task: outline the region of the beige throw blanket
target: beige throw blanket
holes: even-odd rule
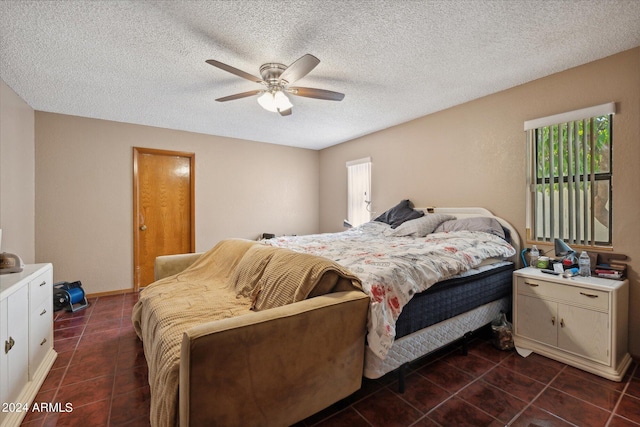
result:
[[[255,245],[249,249],[236,270],[231,280],[234,284],[236,293],[243,297],[250,297],[252,301],[252,309],[260,311],[266,309],[281,306],[313,297],[333,292],[361,289],[360,280],[345,268],[326,258],[301,253],[286,249],[260,245]]]
[[[252,310],[263,310],[335,291],[361,289],[360,281],[357,277],[336,263],[325,258],[294,252],[286,249],[267,247],[257,242],[233,239],[223,241],[202,256],[189,268],[178,274],[158,281],[148,286],[141,292],[139,302],[134,306],[132,317],[135,329],[143,344],[149,370],[149,380],[151,391],[151,425],[156,427],[177,425],[178,413],[179,357],[183,333],[191,327],[220,319],[243,315],[251,315]]]

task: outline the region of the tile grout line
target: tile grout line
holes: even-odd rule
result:
[[[507,426],[518,420],[519,417],[531,407],[535,405],[532,404],[547,390],[551,387],[551,383],[557,379],[566,368],[566,364],[551,380],[547,382],[541,391],[518,413],[507,423]],[[552,413],[542,408],[534,407],[544,412],[573,426],[578,427],[575,423],[569,421],[559,416],[558,414]],[[509,368],[504,367],[508,370]]]
[[[511,356],[507,356],[499,362],[495,363],[495,361],[493,367],[485,372],[480,376],[457,391],[453,396],[456,396],[462,391],[468,388],[473,384],[480,381],[488,374],[492,371],[496,370],[500,366],[504,360],[508,359]],[[467,401],[461,397],[459,397],[460,400],[473,407],[479,410],[492,418],[497,421],[501,423],[502,421],[490,414],[485,411],[481,408]],[[497,389],[503,392],[507,392],[492,384],[487,382],[488,385]],[[520,400],[523,400],[509,393],[508,394]]]
[[[501,364],[506,360],[513,356],[510,354],[497,362],[483,357],[479,355],[474,355],[493,364],[493,366],[481,375],[475,378],[470,382],[453,393],[437,405],[432,408],[412,424],[412,425],[425,418],[433,421],[428,415],[449,401],[454,397],[458,397],[458,399],[483,413],[495,420],[502,423],[499,419],[477,406],[460,397],[459,393],[476,383],[482,380],[487,374],[501,366],[505,369],[511,371],[513,370]],[[548,382],[538,395],[535,396],[530,402],[526,402],[524,409],[516,414],[513,418],[508,421],[506,425],[514,421],[525,411],[529,408],[532,404],[547,388],[552,381],[564,370],[565,366]],[[490,386],[502,391],[519,400],[524,401],[519,397],[512,394],[490,383],[486,383]],[[428,378],[418,372],[418,369],[411,372],[418,375],[431,382]],[[513,371],[528,378],[541,384],[543,383],[526,375]],[[411,403],[402,398],[401,394],[396,394],[406,403],[416,409]],[[467,372],[453,365],[448,365],[452,368],[467,373]],[[453,353],[455,350],[440,357],[443,358]],[[556,414],[552,414],[557,418],[566,421]],[[574,425],[573,423],[568,423]],[[386,386],[390,387],[391,385]]]
[[[452,398],[457,397],[463,402],[475,408],[497,421],[500,422],[497,418],[486,412],[482,409],[459,397],[458,396],[459,393],[479,381],[487,374],[495,369],[501,362],[489,361],[495,365],[481,375],[473,379],[473,380],[454,392],[445,399],[435,406],[424,413],[422,417],[421,417],[412,424],[414,424],[419,421],[426,418],[434,422],[428,415],[451,400]],[[403,399],[401,395],[397,394],[404,402],[420,412],[423,412],[416,408],[409,402]],[[416,370],[413,372],[426,380],[433,383],[433,382]],[[452,365],[448,364],[448,362],[444,361],[446,363],[452,368],[460,371],[466,374],[469,373]],[[452,354],[454,352],[450,352],[448,355]],[[439,385],[434,383],[436,386],[440,387]]]
[[[542,393],[551,388],[561,393],[569,396],[581,402],[596,408],[610,413],[608,420],[605,426],[607,425],[612,417],[616,415],[615,412],[617,409],[619,403],[625,393],[624,392],[627,388],[633,375],[630,376],[630,379],[625,386],[622,391],[620,391],[604,386],[603,387],[615,392],[619,392],[620,395],[614,408],[610,411],[607,409],[595,404],[588,400],[586,400],[571,393],[557,388],[552,385],[553,381],[565,371],[567,375],[580,378],[591,383],[599,385],[598,383],[587,378],[583,378],[570,372],[569,371],[570,365],[565,364],[555,377],[554,376],[544,388],[530,403],[522,412],[516,416],[519,416],[527,409],[539,398]],[[536,406],[535,407],[548,413],[570,424],[575,425],[574,423],[568,421],[557,414]],[[514,422],[516,418],[513,418],[510,422]],[[504,368],[511,370],[508,366]]]
[[[360,417],[370,426],[373,427],[375,426],[362,414],[352,405],[349,406],[341,411],[340,411],[337,413],[341,412],[345,411],[345,410],[350,408],[354,410],[358,415]]]
[[[75,356],[80,342],[90,318],[93,313],[92,311],[88,316],[87,322],[83,326],[82,332],[77,338],[77,340],[73,348],[71,357],[69,361],[64,369],[64,372],[60,379],[58,384],[56,388],[55,387],[55,392],[52,398],[52,402],[55,402],[58,397],[60,393],[60,389],[63,387],[62,385],[65,378],[68,373],[71,366],[71,363]],[[45,423],[50,414],[47,414],[43,419],[43,426]],[[53,321],[55,322],[60,316],[60,312]],[[54,350],[55,348],[55,338],[54,340]]]
[[[95,306],[99,301],[101,297],[96,297],[92,304],[89,305],[95,305],[91,310],[87,316],[87,320],[83,326],[82,333],[77,337],[77,341],[74,347],[72,356],[68,363],[64,373],[56,390],[56,393],[53,398],[57,397],[59,392],[62,387],[62,384],[71,366],[71,363],[79,350],[80,343],[84,337],[88,326],[90,323],[94,315]],[[111,407],[113,399],[113,394],[115,386],[115,380],[116,374],[114,371],[111,397],[109,399],[109,412],[107,415],[107,426],[109,425],[111,413]],[[94,402],[89,402],[79,407],[83,407],[100,401],[96,401]],[[121,320],[123,315],[121,311]]]
[[[504,364],[506,360],[510,360],[513,355],[508,355],[498,361],[491,359],[480,354],[473,354],[478,358],[493,363],[491,367],[464,385],[428,411],[423,412],[407,401],[403,396],[394,391],[397,381],[385,384],[379,382],[375,384],[378,389],[350,403],[344,408],[332,413],[312,424],[307,424],[315,426],[321,425],[331,418],[351,408],[368,426],[372,426],[373,422],[369,420],[355,408],[356,404],[385,389],[391,392],[412,408],[422,414],[415,420],[405,425],[414,426],[426,421],[440,425],[427,416],[455,396],[462,401],[502,424],[505,424],[494,416],[485,412],[484,410],[460,397],[462,392],[485,378],[491,372],[500,367],[524,376],[544,385],[541,391],[526,404],[506,425],[513,423],[525,412],[532,407],[537,409],[569,424],[575,426],[557,414],[533,405],[541,395],[551,388],[597,408],[605,410],[604,408],[552,386],[553,382],[562,374],[577,376],[570,372],[567,365],[562,366],[560,370],[545,384]],[[92,335],[87,333],[91,318],[100,322],[106,321],[100,312],[107,314],[119,312],[120,320],[116,358],[114,362],[113,382],[111,386],[111,395],[108,405],[108,413],[106,417],[106,426],[111,426],[113,421],[117,423],[116,418],[112,417],[116,390],[118,372],[119,366],[124,367],[126,363],[118,359],[123,348],[128,348],[128,342],[122,340],[123,329],[126,325],[125,318],[130,309],[129,298],[125,297],[121,299],[122,306],[120,310],[105,309],[107,306],[102,306],[99,313],[94,311],[98,302],[97,296],[92,311],[88,314],[87,319],[73,348],[71,358],[64,368],[64,372],[55,390],[54,398],[58,397],[64,379],[68,373],[72,362],[77,354],[81,341],[87,336]],[[635,373],[640,372],[640,364],[635,364],[617,400],[604,425],[609,426],[614,418],[624,396],[632,396],[627,393]],[[457,351],[454,349],[419,367],[412,370],[408,373],[416,374],[428,381],[433,382],[418,371],[440,359],[445,359]],[[513,397],[514,395],[493,384],[488,384]],[[468,371],[461,369],[454,365],[448,365],[454,369],[467,373]],[[46,426],[46,417],[37,424]],[[584,377],[586,381],[595,382]],[[627,420],[624,416],[620,418]],[[520,397],[515,397],[522,401]]]
[[[634,374],[638,371],[640,365],[636,365],[631,373],[630,372],[629,378],[620,394],[619,398],[618,398],[610,415],[604,426],[609,426],[613,420],[615,416],[620,404],[624,397],[627,393],[626,392],[630,386],[631,382],[634,378]],[[624,416],[620,418],[625,418]]]
[[[109,408],[107,416],[107,426],[111,426],[111,417],[113,409],[113,402],[115,397],[116,387],[116,380],[118,372],[118,359],[120,352],[120,335],[122,332],[122,321],[124,314],[124,296],[122,299],[122,304],[120,318],[120,323],[118,339],[118,349],[116,354],[115,361],[113,380],[111,394],[109,401]]]

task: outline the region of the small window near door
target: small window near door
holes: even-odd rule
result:
[[[528,145],[528,167],[527,228],[528,240],[534,242],[548,242],[558,239],[580,246],[589,247],[612,246],[612,168],[613,116],[615,112],[615,103],[610,103],[525,122]]]
[[[346,162],[348,179],[347,194],[348,192],[347,219],[352,226],[357,226],[371,220],[371,214],[370,210],[371,200],[371,157]]]

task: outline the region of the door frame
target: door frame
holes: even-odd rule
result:
[[[140,284],[136,273],[140,260],[140,231],[138,226],[139,210],[139,200],[140,192],[138,163],[139,155],[144,154],[184,157],[189,158],[190,168],[190,219],[191,225],[190,248],[190,252],[195,252],[195,153],[169,150],[138,147],[133,147],[133,246],[134,255],[133,260],[133,291],[137,293],[140,289]]]

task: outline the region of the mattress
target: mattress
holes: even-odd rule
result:
[[[414,295],[424,291],[439,282],[468,271],[488,259],[505,259],[516,255],[515,248],[499,236],[485,232],[464,230],[429,234],[423,237],[403,236],[389,236],[392,230],[388,224],[373,221],[342,232],[300,236],[283,236],[263,241],[265,245],[283,247],[296,251],[326,257],[347,268],[361,279],[364,290],[371,298],[367,329],[367,345],[383,360],[396,337],[396,320]]]
[[[497,300],[512,293],[512,273],[514,269],[514,264],[510,262],[505,262],[475,270],[473,274],[466,274],[440,282],[423,292],[416,294],[403,309],[396,325],[396,339],[455,316],[492,301]]]
[[[380,359],[367,348],[365,358],[364,376],[371,379],[379,378],[403,365],[440,348],[461,338],[467,333],[475,330],[491,322],[502,311],[509,311],[511,307],[512,279],[514,264],[510,262],[504,262],[471,271],[457,277],[440,282],[424,292],[415,295],[406,306],[398,319],[396,339],[385,359]]]

